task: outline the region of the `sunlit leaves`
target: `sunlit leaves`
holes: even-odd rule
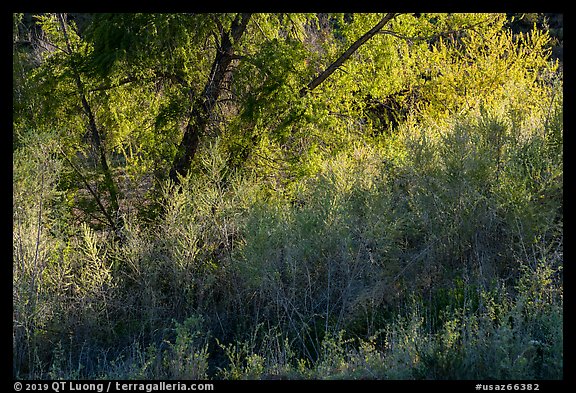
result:
[[[535,31],[526,37],[516,37],[504,29],[505,18],[501,15],[495,15],[485,23],[479,24],[462,32],[455,41],[442,37],[435,43],[429,56],[422,59],[422,70],[431,75],[430,83],[424,84],[423,92],[430,101],[430,109],[443,116],[475,110],[482,105],[492,105],[494,101],[507,100],[518,109],[528,113],[538,105],[536,95],[524,94],[541,88],[537,80],[543,71],[555,67],[547,62],[549,51],[547,47],[548,40],[545,34]],[[517,94],[512,96],[506,93],[513,87]]]

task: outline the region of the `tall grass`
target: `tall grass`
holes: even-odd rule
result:
[[[228,172],[226,151],[216,144],[198,154],[204,158],[194,173],[184,180],[179,191],[168,185],[163,189],[164,216],[148,224],[133,215],[126,216],[123,243],[86,225],[68,226],[75,211],[57,185],[63,167],[51,145],[39,138],[17,152],[14,159],[13,260],[13,375],[20,378],[215,378],[238,379],[267,378],[504,379],[562,379],[562,305],[563,221],[562,116],[561,97],[554,98],[541,112],[520,121],[507,105],[484,107],[441,122],[408,122],[384,141],[354,146],[320,162],[312,175],[281,181],[289,186],[275,190],[255,175]]]

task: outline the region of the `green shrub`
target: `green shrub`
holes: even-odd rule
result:
[[[547,59],[548,35],[538,32],[520,36],[502,30],[505,16],[455,15],[448,17],[399,18],[397,27],[408,33],[461,19],[485,23],[452,36],[389,47],[390,34],[374,37],[383,47],[364,48],[352,62],[374,66],[371,56],[388,58],[373,74],[385,81],[392,65],[408,62],[403,74],[392,78],[388,87],[374,80],[363,82],[367,90],[338,101],[345,86],[355,86],[365,70],[357,68],[321,88],[299,100],[289,55],[281,58],[280,82],[265,78],[262,87],[288,81],[292,89],[275,87],[256,100],[272,97],[283,114],[270,116],[274,108],[247,107],[242,119],[227,122],[243,109],[228,107],[215,122],[233,126],[202,138],[214,142],[199,145],[190,173],[177,185],[159,180],[156,196],[137,190],[122,196],[122,236],[113,236],[86,201],[96,204],[63,154],[76,149],[85,125],[67,93],[74,86],[47,77],[53,73],[30,72],[59,87],[62,100],[43,107],[41,117],[25,118],[43,99],[33,96],[35,78],[20,74],[13,165],[13,375],[18,378],[221,379],[561,379],[563,375],[563,233],[563,107],[562,72]],[[97,119],[107,130],[107,148],[126,155],[113,162],[134,179],[151,182],[150,166],[163,167],[168,161],[186,100],[175,88],[158,86],[156,101],[147,103],[148,92],[131,83],[109,93],[96,89]],[[409,105],[392,127],[374,103],[405,87]],[[151,198],[158,215],[144,217],[128,205]],[[295,41],[284,46],[300,56],[300,70],[304,76],[303,45]],[[348,28],[347,36],[376,15],[361,15]],[[134,118],[142,106],[159,113],[157,118]],[[251,78],[255,64],[240,66],[238,77]],[[266,46],[260,56],[272,56],[278,43]],[[36,122],[46,124],[41,130],[25,129]],[[161,94],[173,95],[171,103],[160,99]],[[141,158],[131,148],[143,147]],[[56,124],[63,128],[56,133],[49,130]],[[72,127],[74,137],[62,137]],[[59,106],[54,118],[49,109]]]

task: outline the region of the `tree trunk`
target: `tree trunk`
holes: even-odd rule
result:
[[[228,69],[234,57],[234,44],[237,43],[244,33],[251,16],[250,12],[237,15],[231,26],[230,32],[221,31],[221,41],[211,68],[210,77],[206,84],[202,93],[192,104],[191,114],[185,129],[183,137],[179,146],[169,174],[170,179],[178,185],[180,181],[179,176],[185,176],[190,168],[198,147],[201,137],[204,135],[218,98],[225,82]]]

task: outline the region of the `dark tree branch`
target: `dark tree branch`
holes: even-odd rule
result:
[[[303,97],[322,83],[333,73],[353,54],[358,50],[358,48],[380,31],[391,19],[398,15],[397,13],[387,13],[382,19],[382,20],[350,46],[342,55],[322,72],[305,87],[300,90],[300,97]]]

